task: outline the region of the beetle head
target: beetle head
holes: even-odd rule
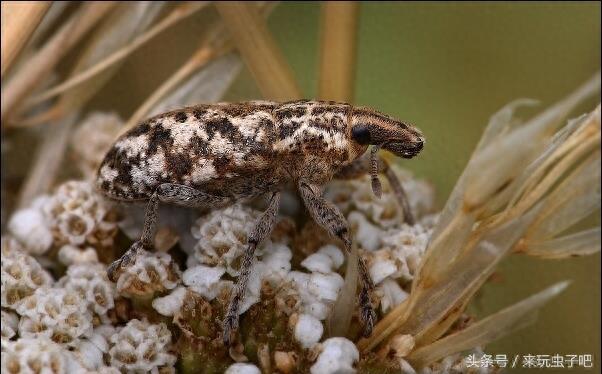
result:
[[[407,123],[402,122],[384,114],[369,108],[359,107],[353,109],[351,121],[351,137],[358,143],[364,145],[375,145],[391,152],[397,156],[405,158],[411,158],[415,156],[422,150],[424,142],[424,138],[422,134],[418,129]]]

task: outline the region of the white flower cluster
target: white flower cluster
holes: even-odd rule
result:
[[[116,223],[107,219],[109,215],[109,208],[100,196],[96,194],[91,183],[70,181],[61,185],[44,208],[47,217],[49,217],[53,228],[58,231],[57,237],[59,242],[76,246],[87,244],[94,246],[110,246],[113,242],[113,237],[116,231]]]
[[[429,240],[432,230],[427,230],[419,223],[413,226],[403,225],[397,230],[391,230],[381,239],[382,245],[381,249],[371,252],[372,257],[370,262],[369,269],[370,273],[375,284],[380,284],[385,278],[399,279],[403,282],[411,281],[418,267]]]
[[[39,197],[27,208],[18,211],[12,216],[8,226],[11,233],[24,247],[27,252],[36,255],[43,255],[53,246],[60,248],[59,259],[65,264],[92,261],[96,261],[96,256],[88,247],[102,248],[112,245],[114,237],[117,231],[116,217],[110,206],[95,192],[91,183],[80,181],[69,181],[59,186],[53,195]]]
[[[181,319],[185,312],[187,298],[199,295],[208,303],[217,298],[219,306],[233,287],[247,243],[247,237],[262,212],[241,204],[215,210],[197,219],[188,235],[195,240],[189,245],[179,244],[187,254],[186,269],[182,272],[169,254],[159,251],[138,253],[133,264],[123,269],[114,285],[106,276],[106,265],[99,263],[97,249],[111,245],[117,228],[110,210],[92,191],[90,184],[83,182],[68,182],[59,187],[55,195],[39,198],[27,209],[17,212],[11,221],[10,232],[19,240],[5,239],[2,244],[2,333],[3,369],[7,372],[25,372],[52,367],[57,372],[89,372],[108,373],[131,372],[173,372],[177,357],[174,351],[171,332],[165,324],[152,324],[141,315],[134,314],[124,321],[118,306],[125,305],[119,297],[148,299],[158,314]],[[240,305],[239,313],[243,314],[266,296],[274,299],[274,315],[285,318],[294,344],[312,357],[310,371],[314,374],[356,373],[359,353],[354,343],[344,338],[324,338],[325,323],[344,283],[341,273],[346,256],[337,245],[325,244],[303,258],[293,258],[293,246],[298,245],[293,223],[288,222],[257,248],[245,296]],[[432,210],[432,191],[425,183],[406,179],[404,184],[418,221],[413,227],[402,223],[400,212],[392,193],[386,187],[381,200],[374,197],[368,178],[357,181],[338,182],[337,195],[331,196],[344,211],[376,286],[383,313],[404,301],[429,239],[437,217],[422,214]],[[57,283],[32,255],[43,257],[53,247],[58,260],[68,267]],[[283,372],[294,372],[301,353],[288,349],[274,352],[274,367]],[[229,366],[226,373],[257,373],[261,370],[254,364],[240,362]],[[460,355],[438,365],[455,371],[462,364]],[[398,352],[400,365],[413,370],[404,360],[407,342],[403,341]],[[119,320],[128,322],[125,326],[113,325]],[[445,372],[436,368],[432,367],[432,373]],[[265,369],[263,361],[258,364]]]
[[[291,315],[291,322],[294,338],[305,348],[310,348],[320,340],[324,329],[321,321],[327,318],[331,306],[334,302],[343,283],[342,277],[333,271],[342,264],[342,253],[335,246],[327,246],[308,258],[304,262],[306,267],[321,266],[324,273],[317,271],[306,273],[298,271],[290,271],[292,253],[287,246],[279,244],[266,248],[266,255],[260,260],[256,262],[249,281],[246,295],[240,306],[239,314],[244,313],[252,305],[259,302],[262,282],[266,281],[279,287],[281,293],[288,296],[292,295],[297,301],[292,309],[286,309],[286,305],[279,305],[288,314],[299,311]],[[225,268],[211,268],[200,264],[184,272],[183,281],[192,290],[211,300],[216,297],[223,287],[232,287],[232,281],[221,279],[225,272]],[[158,300],[153,306],[164,315],[173,315],[182,304],[185,292],[179,289],[168,296]],[[325,256],[331,264],[326,268],[321,264],[317,265],[317,259],[321,256]],[[329,258],[326,253],[332,254]],[[167,303],[169,297],[169,307]]]
[[[20,303],[16,310],[21,317],[18,329],[20,337],[33,337],[45,336],[59,343],[70,345],[74,344],[78,338],[88,336],[92,331],[92,315],[87,307],[87,303],[78,292],[62,288],[50,288],[44,287],[37,289],[35,293]]]
[[[151,295],[155,293],[173,289],[177,286],[180,280],[181,273],[177,265],[172,260],[170,255],[166,253],[141,251],[137,255],[134,264],[128,267],[120,274],[116,284],[116,288],[119,294],[128,297],[134,296]]]
[[[369,176],[353,180],[334,181],[326,190],[326,195],[345,213],[354,234],[354,239],[363,251],[359,251],[367,264],[371,276],[377,288],[377,293],[380,297],[380,303],[383,313],[402,302],[408,296],[407,289],[414,276],[427,245],[437,218],[437,215],[426,215],[434,209],[434,190],[428,182],[414,179],[408,172],[394,164],[393,171],[400,177],[410,205],[417,221],[415,225],[411,226],[402,223],[403,214],[388,183],[383,183],[383,193],[379,200],[372,191]]]
[[[297,319],[291,319],[294,325],[294,336],[297,342],[304,348],[311,348],[321,339],[324,329],[321,321],[312,315],[304,313],[294,317]]]
[[[107,372],[107,370],[113,370],[118,373],[117,369],[107,366],[105,361],[110,345],[109,338],[116,333],[116,328],[109,324],[97,326],[88,337],[77,341],[69,352],[74,361],[76,361],[81,368],[93,372]]]
[[[334,181],[327,189],[326,193],[345,214],[355,234],[354,238],[360,245],[362,249],[373,252],[388,248],[396,251],[395,257],[405,264],[396,266],[395,272],[384,276],[375,268],[372,274],[376,283],[389,276],[400,278],[403,274],[404,280],[411,280],[417,262],[422,255],[434,224],[434,218],[425,214],[432,212],[434,205],[434,191],[431,185],[424,181],[413,179],[408,172],[395,165],[391,168],[400,176],[410,205],[418,223],[412,227],[402,223],[402,211],[387,183],[383,183],[383,192],[381,198],[377,198],[372,191],[369,176],[353,180]],[[383,270],[392,271],[392,257],[389,264],[384,263],[378,264]],[[407,261],[401,258],[403,252],[409,253]],[[387,255],[381,254],[376,257],[385,259]]]
[[[184,284],[191,290],[199,294],[209,301],[214,299],[224,287],[231,287],[234,282],[226,280],[220,280],[226,270],[222,267],[211,267],[203,265],[197,265],[184,271],[182,279]],[[169,295],[169,298],[181,304],[180,297],[175,292]],[[168,301],[167,296],[163,300]],[[181,293],[183,291],[176,290]]]
[[[369,272],[381,297],[381,309],[385,312],[402,302],[408,295],[406,291],[412,281],[427,247],[429,239],[432,233],[433,216],[426,216],[413,226],[403,224],[400,228],[388,230],[380,239],[379,249],[364,253]],[[402,287],[407,287],[405,291]]]
[[[247,243],[247,236],[254,226],[256,219],[260,216],[261,212],[240,204],[236,204],[225,208],[214,211],[196,221],[191,230],[193,235],[198,241],[188,259],[188,267],[198,264],[223,267],[232,276],[239,275],[235,262],[243,253]]]
[[[2,373],[61,373],[82,372],[117,373],[121,370],[131,372],[172,372],[175,356],[167,352],[171,345],[171,333],[164,324],[154,325],[144,321],[133,320],[119,330],[112,325],[108,313],[115,305],[115,286],[107,278],[105,265],[95,262],[73,264],[68,267],[65,274],[59,281],[55,282],[47,271],[42,268],[35,258],[24,252],[22,246],[14,239],[7,237],[2,240]],[[139,270],[132,272],[148,281],[156,288],[155,280],[167,287],[176,286],[171,276],[179,274],[166,253],[154,256],[142,256]]]
[[[99,263],[91,263],[87,264],[76,264],[69,267],[65,276],[58,281],[57,285],[66,290],[77,292],[81,296],[82,300],[88,304],[87,306],[90,311],[98,316],[102,319],[106,319],[106,315],[109,309],[114,307],[115,286],[108,278],[106,274],[106,266]]]
[[[33,337],[21,337],[14,341],[2,341],[2,373],[108,373],[117,374],[122,372],[145,373],[160,373],[174,372],[175,356],[169,352],[171,348],[171,334],[164,324],[151,324],[146,321],[133,320],[119,329],[107,324],[97,327],[84,339],[78,339],[68,346],[56,342],[52,339],[44,335]]]
[[[24,249],[29,253],[33,255],[42,255],[50,248],[53,242],[53,235],[50,223],[43,210],[44,206],[49,203],[49,197],[43,196],[34,200],[30,207],[18,211],[13,214],[8,225],[9,230],[18,241],[23,244]]]
[[[87,180],[91,180],[95,175],[106,153],[114,141],[116,136],[123,125],[123,121],[115,112],[93,112],[86,117],[73,133],[71,140],[71,146],[75,154],[76,164]]]
[[[188,268],[183,275],[183,283],[209,301],[216,297],[222,289],[232,287],[232,281],[221,279],[227,275],[237,276],[239,272],[238,266],[247,244],[247,238],[261,212],[240,204],[236,204],[225,208],[216,210],[204,217],[199,218],[191,229],[193,235],[198,241],[188,259]],[[252,305],[260,300],[261,287],[264,280],[279,284],[287,279],[287,275],[291,268],[292,251],[288,246],[282,243],[275,243],[267,238],[254,253],[259,260],[255,263],[249,279],[246,295],[240,306],[240,314],[244,313]]]
[[[14,374],[21,373],[25,374],[44,373],[56,373],[60,374],[74,372],[80,369],[71,356],[69,351],[65,350],[62,346],[45,337],[38,337],[34,338],[22,338],[16,341],[12,341],[2,346],[1,369],[2,373],[7,373]]]
[[[53,280],[49,273],[41,267],[39,263],[32,257],[21,250],[19,244],[12,239],[6,238],[2,238],[2,245],[1,270],[1,306],[4,308],[16,309],[25,299],[33,294],[37,289],[51,285]]]
[[[171,342],[171,333],[165,324],[151,324],[145,320],[137,320],[135,319],[130,321],[115,334],[110,337],[111,346],[109,353],[111,366],[127,372],[140,373],[158,373],[160,368],[165,367],[172,367],[176,360],[175,355],[169,353]]]
[[[309,348],[319,341],[323,333],[322,321],[327,317],[343,283],[343,278],[336,272],[344,261],[344,256],[340,249],[333,245],[326,245],[305,259],[301,265],[311,272],[291,271],[292,251],[288,245],[282,243],[289,239],[285,238],[277,243],[267,239],[255,253],[256,259],[248,281],[246,294],[240,306],[239,313],[244,313],[254,304],[260,301],[262,285],[266,282],[278,290],[276,298],[278,307],[293,320],[292,326],[293,334],[302,346]],[[232,288],[233,282],[226,276],[238,274],[238,260],[246,244],[246,237],[260,213],[242,205],[236,205],[223,209],[214,211],[206,217],[202,218],[193,226],[193,234],[199,241],[192,256],[196,261],[181,275],[185,287],[176,288],[170,295],[153,300],[153,307],[162,315],[174,315],[182,306],[187,290],[194,291],[208,301],[214,300],[222,291]],[[278,302],[281,296],[288,301]]]
[[[326,319],[329,314],[331,305],[336,301],[339,291],[344,283],[344,279],[336,271],[342,263],[341,258],[343,253],[336,247],[331,245],[320,248],[315,254],[308,256],[302,263],[303,266],[312,272],[308,273],[297,271],[292,271],[289,276],[297,287],[302,303],[302,311],[320,320]],[[326,260],[325,264],[317,265],[317,258],[324,257],[331,261]]]
[[[263,281],[268,281],[279,285],[287,281],[287,275],[291,268],[292,253],[289,247],[283,244],[276,244],[269,242],[265,252],[261,259],[256,261],[251,272],[248,283],[245,297],[241,303],[239,313],[242,314],[251,306],[259,301]],[[232,287],[233,282],[229,280],[225,280],[221,279],[227,272],[226,268],[221,266],[211,267],[203,265],[197,265],[185,271],[183,275],[183,281],[189,288],[202,296],[208,301],[212,300],[220,293],[222,289]]]
[[[356,372],[353,366],[359,359],[359,352],[355,344],[346,338],[335,337],[328,339],[321,344],[321,351],[315,363],[310,370],[312,374],[351,374]]]
[[[2,309],[1,312],[1,324],[0,322],[2,343],[4,346],[4,342],[9,340],[15,336],[16,336],[19,322],[19,316],[15,313],[11,311]]]

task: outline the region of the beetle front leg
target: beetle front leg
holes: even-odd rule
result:
[[[389,164],[384,158],[380,157],[378,158],[377,169],[374,168],[374,163],[371,158],[372,155],[368,155],[368,157],[364,156],[359,158],[339,171],[335,176],[337,179],[352,179],[360,177],[366,174],[371,174],[373,181],[376,177],[375,173],[378,172],[384,173],[399,205],[402,209],[404,222],[410,225],[415,225],[415,218],[412,212],[408,199],[407,194],[397,176],[393,171]]]
[[[348,225],[343,215],[334,205],[323,198],[319,187],[305,182],[301,180],[298,187],[305,204],[315,222],[325,229],[332,235],[340,239],[344,244],[345,250],[349,254],[351,250],[351,240]],[[376,319],[376,315],[372,306],[370,296],[374,288],[374,285],[362,258],[358,255],[358,267],[362,286],[359,295],[360,317],[364,326],[364,336],[370,336]]]
[[[159,202],[167,203],[194,208],[198,207],[217,206],[226,202],[228,199],[223,197],[207,194],[187,186],[176,184],[165,183],[160,185],[151,196],[146,208],[143,230],[140,240],[133,243],[127,251],[118,259],[111,263],[107,270],[107,274],[110,280],[115,282],[122,270],[134,263],[137,256],[142,250],[151,250],[154,245],[154,239],[157,227],[158,209]]]
[[[244,297],[254,259],[254,252],[258,245],[267,237],[271,234],[277,216],[280,199],[280,192],[274,192],[270,200],[268,208],[258,219],[247,240],[247,247],[244,253],[240,268],[240,273],[235,286],[232,291],[228,308],[223,323],[223,339],[226,346],[230,345],[232,334],[238,329],[239,313],[239,305]]]

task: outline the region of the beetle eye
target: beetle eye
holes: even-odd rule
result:
[[[357,142],[360,144],[365,145],[370,143],[371,137],[370,133],[367,127],[363,125],[358,125],[352,128],[352,138]]]

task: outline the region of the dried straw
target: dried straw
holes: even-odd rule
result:
[[[51,5],[50,1],[31,2],[19,1],[13,2],[2,2],[1,7],[1,74],[2,78],[6,72],[15,60],[38,26]]]
[[[182,107],[205,103],[217,102],[221,99],[240,72],[242,68],[242,61],[237,53],[232,52],[224,55],[212,61],[197,72],[163,98],[152,107],[146,116],[152,116]],[[216,80],[215,77],[221,77]]]
[[[78,113],[74,112],[53,125],[50,131],[46,131],[42,143],[39,147],[35,156],[35,160],[21,189],[19,195],[17,207],[22,208],[30,204],[35,197],[47,191],[52,187],[55,177],[64,158],[66,149],[72,129],[78,117]]]
[[[3,125],[8,115],[16,112],[23,99],[43,81],[61,59],[79,40],[115,6],[116,2],[105,1],[85,3],[52,37],[46,44],[19,69],[8,83],[2,92],[2,100],[1,117]]]
[[[600,151],[600,115],[598,109],[554,134],[563,120],[576,105],[599,91],[601,77],[597,74],[575,92],[521,126],[512,117],[512,113],[520,105],[533,103],[524,99],[512,103],[492,117],[488,127],[442,212],[412,286],[410,297],[386,316],[376,327],[371,338],[359,340],[358,346],[362,351],[370,350],[394,334],[411,334],[419,347],[433,343],[446,332],[462,313],[475,293],[492,273],[499,261],[517,247],[529,254],[529,243],[535,241],[541,243],[537,251],[539,256],[546,245],[552,248],[551,257],[568,256],[557,251],[559,243],[548,241],[598,208],[600,199],[599,176]],[[597,248],[592,232],[588,231],[575,236],[580,241],[572,248],[579,253],[590,253]]]
[[[228,53],[234,49],[228,34],[225,31],[223,23],[220,22],[208,28],[207,36],[201,43],[199,48],[195,51],[189,59],[152,93],[128,120],[117,136],[119,136],[126,132],[137,124],[152,111],[157,112],[152,108],[163,107],[160,101],[195,72],[204,68],[211,62]],[[259,5],[261,14],[265,17],[269,16],[273,9],[273,3],[268,3]],[[210,89],[215,85],[208,82],[203,87],[199,87],[198,90]],[[212,101],[217,99],[222,96],[223,92],[217,89],[217,93],[222,92],[222,94],[216,95],[210,95],[215,97]]]
[[[448,356],[479,346],[483,346],[528,325],[534,321],[538,309],[551,299],[559,294],[568,286],[569,282],[560,282],[528,298],[490,316],[456,333],[447,336],[430,345],[419,348],[411,353],[407,359],[417,369]]]
[[[118,135],[125,133],[145,117],[160,100],[173,90],[187,78],[196,71],[202,68],[215,59],[231,50],[231,46],[227,42],[227,38],[224,34],[222,25],[215,25],[209,33],[209,37],[201,45],[185,63],[157,89],[153,92],[135,112],[126,123]]]
[[[320,99],[348,102],[353,102],[356,65],[357,38],[359,11],[360,3],[356,2],[343,1],[339,2],[327,1],[321,4],[320,56],[319,87],[319,95]]]
[[[25,204],[37,195],[45,192],[51,187],[64,156],[71,130],[77,120],[81,108],[111,76],[112,69],[99,76],[89,84],[63,94],[52,111],[65,118],[60,121],[58,126],[44,128],[45,134],[43,144],[34,161],[34,165],[24,183],[20,196],[20,204]],[[105,19],[80,56],[73,70],[72,75],[94,64],[96,60],[129,42],[133,37],[146,28],[155,17],[164,4],[158,3],[139,2],[132,4],[120,4],[121,9],[117,12],[113,12],[109,17]]]
[[[255,4],[248,2],[216,2],[215,5],[231,34],[233,40],[254,77],[263,96],[267,99],[282,101],[297,99],[301,97],[301,92],[290,68]]]
[[[59,95],[80,85],[93,78],[118,62],[122,61],[157,35],[191,15],[204,8],[208,2],[196,2],[194,3],[185,3],[177,7],[169,14],[146,31],[138,36],[129,43],[86,69],[79,72],[60,84],[45,91],[33,97],[27,104],[30,106],[35,105]]]

